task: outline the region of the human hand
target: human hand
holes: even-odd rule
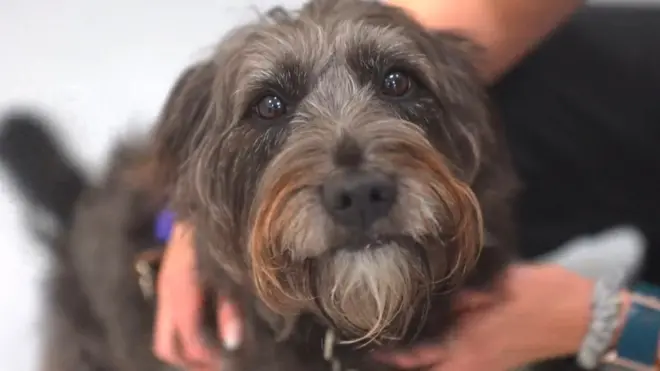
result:
[[[443,344],[431,344],[418,347],[409,352],[383,355],[382,359],[405,369],[427,367],[434,371],[479,371],[485,369],[496,371],[507,371],[530,363],[577,353],[588,328],[590,313],[590,303],[593,286],[592,282],[560,267],[551,265],[513,266],[503,280],[503,300],[498,300],[491,295],[480,293],[469,293],[461,297],[458,304],[462,314],[455,332]]]
[[[171,364],[200,370],[209,369],[217,370],[219,359],[204,345],[200,331],[203,300],[202,292],[197,281],[194,249],[192,247],[192,230],[184,224],[177,224],[174,228],[162,262],[157,289],[157,308],[153,349],[156,356],[163,361]],[[225,300],[219,300],[217,320],[219,327],[219,338],[227,350],[234,350],[239,347],[243,336],[243,331],[238,310],[235,305]]]

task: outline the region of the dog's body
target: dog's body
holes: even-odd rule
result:
[[[223,370],[333,370],[332,362],[323,359],[322,342],[329,329],[344,343],[335,348],[343,369],[388,370],[370,358],[366,351],[374,346],[401,347],[442,336],[454,322],[453,297],[463,289],[491,289],[511,257],[513,244],[510,210],[515,179],[496,127],[492,124],[477,75],[471,66],[467,44],[455,36],[428,33],[399,10],[376,3],[350,0],[315,0],[294,16],[278,10],[261,22],[241,28],[224,40],[214,55],[187,70],[174,87],[149,143],[121,147],[107,177],[97,185],[72,187],[54,177],[42,180],[60,191],[32,198],[58,215],[62,229],[52,242],[58,259],[52,278],[51,336],[47,344],[46,371],[156,371],[166,368],[151,355],[153,304],[144,299],[133,264],[138,253],[156,244],[150,227],[157,212],[168,205],[194,225],[201,281],[207,289],[231,296],[241,304],[248,328],[246,346],[237,353],[224,354]],[[56,198],[67,194],[65,212],[56,211],[43,199]],[[78,174],[64,160],[52,174]],[[14,138],[27,141],[29,130]],[[17,178],[25,178],[25,172],[16,167]],[[6,152],[5,161],[19,155]]]

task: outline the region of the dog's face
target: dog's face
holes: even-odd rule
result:
[[[457,38],[430,34],[398,10],[371,2],[322,0],[311,3],[294,17],[275,11],[270,20],[238,30],[222,43],[213,59],[191,70],[184,79],[170,114],[189,121],[165,120],[157,133],[180,169],[176,198],[191,208],[201,247],[211,251],[216,263],[237,280],[248,279],[259,297],[272,309],[286,316],[309,311],[328,321],[352,340],[385,340],[399,338],[410,330],[411,320],[426,309],[432,292],[452,289],[473,266],[482,245],[484,227],[479,202],[471,187],[481,168],[484,151],[492,139],[482,92]]]

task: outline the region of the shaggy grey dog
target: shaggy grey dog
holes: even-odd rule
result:
[[[259,21],[240,28],[221,41],[214,54],[189,68],[176,83],[148,143],[125,145],[118,151],[107,177],[97,185],[80,180],[75,190],[59,177],[82,179],[61,153],[45,179],[35,179],[25,167],[44,169],[43,153],[23,149],[58,147],[31,116],[10,116],[1,144],[2,156],[32,200],[56,213],[62,227],[51,243],[59,258],[51,280],[52,318],[46,370],[143,371],[164,369],[150,352],[153,303],[145,299],[134,268],[136,256],[157,244],[150,230],[156,213],[166,205],[195,226],[200,280],[209,292],[231,296],[242,306],[248,328],[246,347],[233,354],[224,353],[223,370],[390,370],[374,361],[367,352],[375,347],[402,347],[444,336],[456,320],[452,301],[461,290],[495,290],[498,277],[510,259],[513,245],[510,208],[515,179],[499,132],[490,116],[483,89],[471,63],[477,50],[455,35],[428,32],[401,10],[374,2],[351,0],[315,0],[293,14],[276,8]],[[49,205],[68,194],[61,213]]]

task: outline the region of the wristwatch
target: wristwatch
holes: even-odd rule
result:
[[[660,369],[658,362],[658,355],[660,335],[660,288],[648,285],[635,287],[631,296],[630,307],[626,316],[624,325],[621,330],[614,349],[607,352],[602,360],[604,364],[616,366],[620,369],[639,371],[656,371]]]
[[[657,358],[660,334],[660,288],[649,285],[640,285],[632,289],[630,306],[615,343],[616,329],[620,327],[622,305],[621,291],[625,286],[625,275],[614,275],[603,280],[597,282],[592,301],[592,318],[589,329],[577,357],[578,364],[584,369],[613,368],[620,370],[643,371],[658,371]]]

